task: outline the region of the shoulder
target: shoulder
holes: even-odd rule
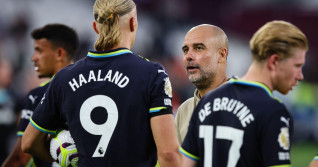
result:
[[[160,63],[154,62],[140,55],[134,54],[132,52],[132,55],[128,57],[131,59],[128,61],[128,63],[133,65],[134,62],[134,65],[140,65],[142,66],[139,66],[141,70],[142,69],[149,68],[156,70],[154,69],[164,69],[164,68]],[[127,59],[126,57],[125,59]]]
[[[284,115],[290,115],[289,111],[288,110],[284,104],[275,99],[272,99],[272,98],[268,100],[266,104],[263,105],[263,107],[268,109],[268,115],[277,115],[275,114]]]
[[[71,64],[63,68],[57,72],[52,80],[51,80],[50,84],[54,85],[58,82],[60,82],[66,79],[67,78],[69,77],[67,76],[72,76],[74,73],[73,68],[75,68],[76,67],[78,62],[74,63],[76,64]],[[79,60],[80,61],[83,59]]]
[[[176,116],[177,119],[186,115],[192,114],[190,115],[192,115],[194,107],[194,97],[192,97],[188,99],[180,105],[177,111]]]
[[[190,107],[191,105],[193,108],[194,98],[195,97],[192,97],[190,98],[185,101],[179,106],[178,111],[179,113],[179,110],[183,110]]]
[[[47,82],[46,84],[39,86],[31,90],[28,94],[29,95],[41,94],[46,91],[47,88],[50,82]]]

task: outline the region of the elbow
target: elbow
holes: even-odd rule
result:
[[[173,150],[169,151],[166,151],[158,152],[158,160],[160,164],[160,161],[165,163],[166,165],[166,163],[171,164],[180,164],[181,162],[181,153],[177,150]],[[175,165],[178,166],[180,165]]]
[[[25,138],[23,136],[22,138],[21,145],[21,149],[23,152],[31,154],[32,150],[32,146],[30,142],[27,142]]]

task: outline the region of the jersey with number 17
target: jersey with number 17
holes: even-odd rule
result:
[[[35,111],[31,120],[31,124],[41,131],[53,134],[66,123],[75,142],[79,155],[79,166],[154,166],[157,161],[157,157],[156,148],[151,129],[150,120],[153,117],[164,114],[172,114],[172,109],[171,102],[172,94],[171,85],[167,74],[165,70],[160,64],[156,63],[150,62],[143,58],[133,54],[130,50],[122,48],[105,52],[89,52],[87,56],[74,64],[67,67],[58,72],[52,81],[40,104]]]
[[[186,156],[198,162],[201,166],[208,167],[252,167],[271,166],[290,167],[290,139],[293,127],[293,123],[290,114],[284,105],[273,97],[271,91],[262,83],[231,79],[228,83],[210,92],[202,98],[195,110],[190,121],[188,133],[179,151]]]

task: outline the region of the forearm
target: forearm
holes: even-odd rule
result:
[[[22,152],[21,147],[21,137],[18,137],[16,144],[9,156],[7,158],[3,163],[1,167],[16,167],[25,166],[27,164],[31,157],[29,154]]]
[[[40,159],[44,161],[52,162],[54,161],[50,153],[49,148],[50,143],[49,142],[45,136],[45,139],[41,140],[33,145],[28,151],[27,153],[31,154],[31,155]]]

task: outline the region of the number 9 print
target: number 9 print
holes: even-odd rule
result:
[[[108,146],[108,144],[116,126],[118,121],[118,111],[116,103],[109,97],[104,95],[95,95],[85,100],[81,107],[80,112],[80,121],[84,129],[91,134],[96,135],[101,135],[100,141],[99,142],[92,157],[104,157],[106,151]],[[92,121],[91,116],[91,112],[97,107],[101,107],[105,108],[108,115],[108,117],[107,121],[103,124],[96,124]]]

